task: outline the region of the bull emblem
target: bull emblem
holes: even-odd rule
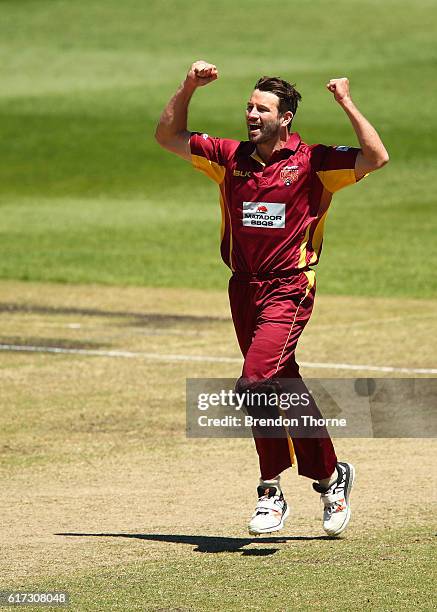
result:
[[[285,166],[281,169],[280,176],[281,180],[283,181],[286,186],[288,186],[297,181],[299,169],[298,166]]]

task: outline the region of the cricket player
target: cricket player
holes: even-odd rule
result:
[[[186,160],[218,184],[222,216],[221,237],[221,256],[232,272],[229,284],[230,305],[237,337],[244,359],[243,372],[236,389],[247,392],[254,384],[259,389],[273,379],[300,379],[299,368],[295,359],[297,342],[311,315],[315,293],[315,274],[313,268],[318,263],[322,247],[324,223],[333,194],[385,165],[390,158],[376,131],[352,102],[348,78],[332,78],[326,87],[349,118],[361,147],[308,145],[291,128],[301,97],[295,86],[277,77],[261,77],[255,85],[246,106],[247,141],[240,142],[189,131],[187,125],[188,105],[196,88],[210,84],[219,77],[216,65],[200,60],[193,63],[184,80],[163,111],[156,130],[156,139],[161,146]],[[299,474],[314,480],[313,487],[320,494],[324,505],[323,526],[327,535],[336,536],[343,532],[350,519],[350,496],[355,470],[350,463],[338,461],[329,435],[319,437],[265,437],[257,435],[255,440],[260,466],[257,506],[249,524],[249,532],[253,534],[271,533],[282,529],[289,512],[280,484],[280,474],[297,460]]]

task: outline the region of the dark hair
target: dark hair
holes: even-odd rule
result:
[[[296,113],[298,104],[301,99],[301,95],[295,88],[295,84],[292,84],[278,77],[273,77],[263,76],[256,82],[254,89],[270,92],[276,95],[279,99],[279,113],[283,114],[288,111],[293,112],[293,118]],[[291,125],[291,121],[287,126],[290,131]]]

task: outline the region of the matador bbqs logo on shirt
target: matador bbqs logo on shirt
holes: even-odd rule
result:
[[[243,202],[242,215],[243,226],[255,227],[278,228],[285,228],[285,203],[250,202]]]

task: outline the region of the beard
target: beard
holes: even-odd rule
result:
[[[271,122],[260,125],[258,130],[254,134],[250,129],[248,125],[248,137],[251,142],[256,144],[260,144],[268,142],[274,140],[278,140],[280,133],[280,126],[279,122]]]

